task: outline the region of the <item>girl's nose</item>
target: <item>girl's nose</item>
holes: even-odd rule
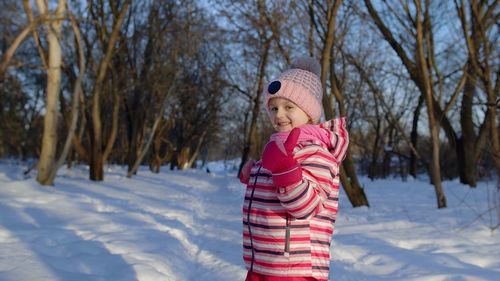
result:
[[[282,109],[278,108],[276,111],[276,117],[280,117],[283,116],[284,112]]]

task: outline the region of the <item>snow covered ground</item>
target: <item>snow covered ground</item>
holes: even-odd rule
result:
[[[63,281],[122,280],[228,281],[244,280],[245,272],[241,256],[241,210],[243,187],[233,175],[213,166],[211,175],[199,170],[170,171],[165,168],[158,174],[152,174],[145,167],[131,179],[126,178],[124,167],[110,166],[103,182],[90,182],[86,167],[77,167],[72,170],[61,169],[54,187],[38,186],[33,173],[26,177],[22,173],[25,167],[4,162],[0,163],[0,281],[57,280]],[[423,280],[427,281],[500,280],[500,229],[491,230],[497,223],[496,210],[489,210],[497,200],[494,182],[483,182],[474,190],[455,182],[443,182],[448,201],[448,209],[437,210],[433,186],[422,180],[402,182],[398,179],[372,182],[361,177],[371,208],[352,208],[344,193],[341,194],[341,206],[333,243],[330,280]]]

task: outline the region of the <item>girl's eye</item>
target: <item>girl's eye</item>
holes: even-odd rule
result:
[[[287,108],[285,109],[290,110],[294,108],[294,107],[290,105],[289,105],[285,107]]]
[[[271,106],[270,111],[273,112],[277,111],[277,107],[272,107]]]

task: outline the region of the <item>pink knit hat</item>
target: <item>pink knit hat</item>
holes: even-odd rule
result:
[[[322,88],[320,78],[320,74],[321,68],[318,62],[308,57],[298,58],[292,65],[290,69],[282,73],[278,78],[269,84],[265,92],[265,102],[266,108],[269,114],[269,100],[276,97],[288,99],[300,107],[311,119],[314,125],[318,123],[322,112]]]

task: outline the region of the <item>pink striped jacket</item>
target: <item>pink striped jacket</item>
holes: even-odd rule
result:
[[[295,185],[277,188],[273,184],[270,172],[262,167],[260,160],[253,166],[248,180],[243,207],[243,256],[247,269],[261,274],[273,276],[281,276],[312,277],[318,280],[328,280],[330,257],[330,246],[338,209],[339,179],[339,166],[345,156],[348,144],[348,133],[345,127],[345,118],[339,118],[320,124],[318,129],[327,136],[327,143],[314,137],[307,139],[300,138],[294,150],[294,157],[301,165],[303,172],[303,180]]]

